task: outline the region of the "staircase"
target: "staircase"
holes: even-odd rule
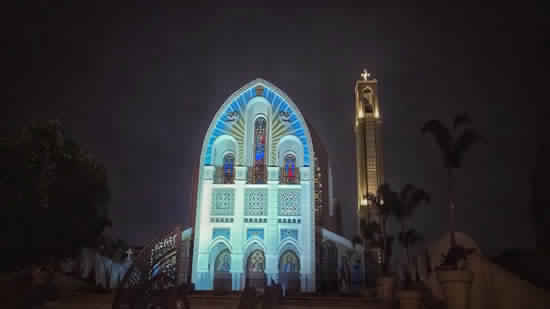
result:
[[[393,308],[388,304],[382,303],[372,297],[346,296],[325,296],[303,295],[283,297],[280,304],[272,306],[271,308],[289,309],[296,308],[304,309],[309,308],[321,309],[346,308],[381,309],[388,309]],[[46,309],[71,309],[75,308],[90,309],[112,309],[113,294],[107,294],[83,293],[55,302],[50,302],[43,307]],[[212,292],[200,292],[191,294],[189,297],[190,304],[192,309],[213,308],[238,309],[241,295],[240,291],[222,295],[217,295]],[[258,308],[262,308],[261,304]]]
[[[325,296],[303,295],[291,296],[283,297],[280,304],[272,306],[272,308],[290,309],[295,308],[313,308],[317,309],[348,308],[381,309],[391,308],[390,304],[385,304],[378,301],[372,297],[346,296]],[[191,295],[189,299],[192,309],[201,308],[238,308],[240,300],[240,293],[235,293],[224,295],[216,295],[209,293],[197,293]]]
[[[349,296],[350,297],[342,296],[294,296],[290,297],[284,297],[279,308],[289,309],[292,308],[313,308],[317,309],[334,308],[356,308],[373,309],[392,308],[387,304],[382,303],[373,298],[369,298]]]

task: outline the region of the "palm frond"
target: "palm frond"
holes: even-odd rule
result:
[[[415,209],[419,206],[424,202],[429,203],[430,201],[430,195],[425,191],[411,184],[406,184],[400,193],[399,200],[394,209],[393,214],[400,223],[404,218],[411,216]]]
[[[423,203],[429,204],[431,200],[431,197],[429,193],[422,189],[416,188],[415,187],[415,191],[412,194],[408,204],[410,209],[411,212]]]
[[[453,126],[454,130],[462,126],[468,125],[472,123],[472,121],[468,114],[466,113],[462,113],[464,114],[459,114],[455,116],[453,123]]]
[[[423,236],[418,232],[414,229],[410,229],[404,232],[400,232],[398,236],[398,240],[403,247],[409,247],[417,243],[423,239]]]
[[[453,138],[451,134],[449,129],[438,120],[430,120],[425,123],[421,129],[422,134],[428,133],[432,135],[436,142],[439,147],[446,165],[448,164],[448,160],[452,152]]]
[[[451,167],[456,168],[460,167],[465,154],[465,153],[469,151],[471,147],[475,144],[486,144],[487,140],[482,136],[473,128],[468,128],[463,131],[461,135],[457,138],[453,148],[451,159]]]
[[[376,222],[368,222],[364,219],[360,219],[360,227],[361,237],[362,237],[366,240],[372,241],[377,239],[378,234],[380,234],[381,230],[381,229],[380,225]]]
[[[384,183],[379,186],[377,190],[377,196],[380,198],[385,200],[392,195],[394,191],[392,189],[390,185],[386,183]]]
[[[416,187],[414,185],[410,184],[406,184],[403,188],[400,193],[400,199],[401,201],[405,201],[409,200],[409,195],[416,190]]]

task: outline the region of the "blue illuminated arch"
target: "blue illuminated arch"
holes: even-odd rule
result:
[[[284,135],[294,135],[302,142],[304,157],[304,166],[311,166],[311,159],[313,155],[313,147],[309,130],[302,115],[296,106],[288,96],[274,85],[262,79],[256,79],[243,87],[229,97],[218,111],[205,137],[202,153],[203,157],[203,165],[213,165],[212,156],[213,144],[217,137],[226,134],[236,136],[242,131],[238,128],[238,119],[244,117],[246,108],[251,99],[259,95],[266,99],[270,103],[274,117],[282,116],[283,120],[275,119],[285,124],[284,131]],[[258,94],[255,89],[260,85],[264,90]]]

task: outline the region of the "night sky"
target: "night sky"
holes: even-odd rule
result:
[[[419,134],[423,121],[435,118],[450,122],[455,113],[468,112],[479,130],[489,141],[488,145],[476,147],[468,154],[459,175],[457,189],[458,229],[472,235],[486,254],[496,254],[504,248],[534,246],[528,207],[530,195],[528,179],[535,155],[537,102],[547,79],[548,63],[544,43],[545,13],[533,7],[446,9],[243,9],[203,8],[196,9],[116,8],[113,2],[103,7],[56,7],[43,1],[41,5],[5,10],[3,40],[6,45],[3,68],[5,88],[0,123],[3,134],[12,134],[32,120],[59,118],[70,134],[107,167],[113,194],[110,209],[115,235],[138,245],[176,224],[190,225],[192,169],[199,156],[204,135],[215,113],[229,95],[251,80],[259,77],[268,80],[288,94],[324,141],[334,168],[335,194],[343,206],[344,218],[349,221],[355,213],[355,147],[352,127],[354,114],[354,84],[365,66],[378,80],[383,120],[386,180],[399,190],[405,183],[413,183],[432,193],[432,204],[417,212],[413,223],[429,239],[434,239],[447,228],[446,181],[440,155],[431,137]],[[355,225],[344,224],[347,237],[354,235]]]

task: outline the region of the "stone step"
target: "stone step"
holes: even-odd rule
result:
[[[283,297],[280,304],[274,308],[286,309],[299,308],[331,309],[336,308],[385,309],[390,308],[387,304],[380,303],[372,297],[346,296],[324,296],[302,295],[291,296]],[[49,302],[44,308],[59,309],[79,308],[86,309],[103,309],[112,308],[113,294],[80,293],[56,302]],[[224,309],[233,308],[237,309],[240,301],[240,292],[235,292],[224,295],[216,295],[212,293],[199,293],[189,295],[190,304],[192,309],[213,308],[222,308]]]
[[[384,308],[382,303],[373,298],[353,297],[335,297],[313,296],[306,297],[295,296],[291,297],[286,297],[282,299],[282,308],[356,308]]]
[[[350,297],[340,296],[290,296],[281,298],[281,304],[276,308],[283,308],[287,309],[296,308],[319,308],[323,309],[338,308],[361,308],[368,309],[389,308],[373,298],[367,298],[348,296]],[[218,296],[203,294],[192,294],[189,299],[192,308],[237,308],[240,300],[240,294],[231,294],[222,296]]]

